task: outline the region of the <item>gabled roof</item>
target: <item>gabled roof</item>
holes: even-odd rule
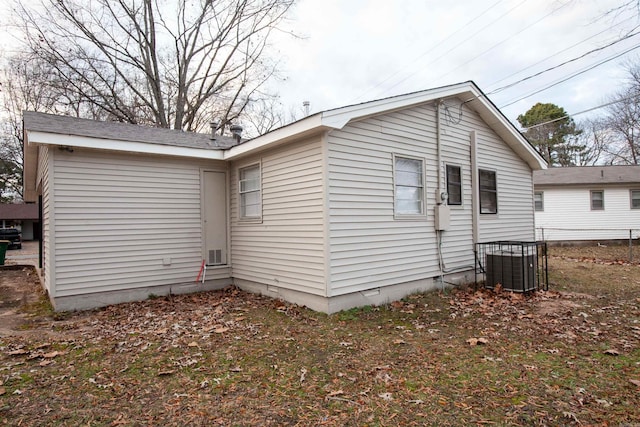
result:
[[[66,116],[62,116],[29,111],[25,111],[22,116],[25,129],[31,132],[37,132],[114,140],[118,141],[137,142],[191,148],[219,150],[228,148],[236,144],[232,137],[216,135],[216,139],[212,140],[210,134],[206,134],[124,123],[99,121]]]
[[[225,151],[224,159],[231,159],[253,151],[285,143],[306,135],[333,129],[340,129],[350,122],[379,114],[400,110],[446,98],[455,97],[463,99],[466,105],[474,111],[534,170],[546,169],[546,163],[544,159],[514,126],[472,81],[371,101],[330,110],[315,114],[229,149]]]
[[[0,220],[37,220],[39,216],[39,209],[37,204],[30,203],[32,204],[0,204]]]
[[[570,167],[556,167],[534,172],[534,185],[541,186],[589,185],[635,184],[640,184],[640,165],[626,165],[624,166],[592,166]]]

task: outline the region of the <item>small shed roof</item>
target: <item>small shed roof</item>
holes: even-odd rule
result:
[[[132,142],[138,142],[190,148],[221,150],[236,145],[234,138],[217,134],[213,141],[210,134],[206,134],[117,122],[107,122],[28,111],[24,111],[23,116],[24,129],[33,132],[44,132],[56,134],[78,136]]]
[[[39,217],[38,204],[29,203],[31,204],[0,204],[0,220],[37,220]]]
[[[534,185],[543,186],[586,185],[602,184],[600,185],[627,184],[640,184],[640,165],[625,165],[621,166],[591,166],[569,167],[559,167],[542,170],[534,171]]]

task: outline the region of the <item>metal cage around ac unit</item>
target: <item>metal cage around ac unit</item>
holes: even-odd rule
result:
[[[548,289],[547,247],[545,242],[509,241],[493,241],[495,242],[480,243],[476,244],[476,284],[484,280],[484,287],[492,289],[499,285],[505,290],[524,293],[534,291],[538,289]]]

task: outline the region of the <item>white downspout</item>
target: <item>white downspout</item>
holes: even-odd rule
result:
[[[478,179],[477,156],[477,135],[475,130],[470,132],[470,150],[472,197],[472,226],[473,248],[475,252],[475,246],[479,241],[479,188]]]

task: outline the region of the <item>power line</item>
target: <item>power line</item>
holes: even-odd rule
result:
[[[469,21],[457,30],[438,42],[432,47],[418,56],[412,59],[410,63],[415,63],[433,51],[455,35],[466,29],[468,26],[476,21],[486,14],[504,0],[498,0],[478,15]],[[513,11],[516,8],[520,6],[528,0],[522,0],[521,2],[483,27],[473,34],[454,46],[445,53],[429,63],[428,65],[448,54],[485,29]],[[401,73],[402,69],[398,70],[371,88],[362,93],[353,99],[352,102],[358,100],[368,93],[380,87],[385,83]],[[395,87],[402,82],[413,75],[406,78],[386,89],[387,91]]]
[[[556,52],[555,53],[513,73],[499,79],[486,86],[489,87],[501,82],[521,73],[542,63],[560,54],[565,52],[590,40],[604,33],[609,31],[613,28],[635,19],[635,17],[630,17],[616,24],[612,27],[608,27],[603,30],[580,41],[570,46]],[[639,27],[634,27],[631,31],[636,29]]]
[[[640,99],[640,94],[636,94],[631,96],[619,99],[603,104],[584,110],[572,114],[568,114],[564,116],[524,128],[521,128],[522,131],[524,131],[559,121],[592,111],[609,106],[614,104],[632,99]]]
[[[511,87],[541,75],[547,72],[554,70],[563,66],[581,59],[593,53],[603,50],[616,44],[626,40],[639,34],[640,32],[636,32],[627,35],[606,45],[600,47],[586,52],[579,56],[566,61],[519,80],[488,92],[488,94],[494,94]]]
[[[520,97],[507,103],[500,106],[502,108],[509,106],[538,93],[542,92],[550,88],[567,81],[575,77],[593,69],[610,61],[626,54],[636,49],[640,48],[640,45],[637,45],[624,51],[583,69],[564,78],[526,95]]]

